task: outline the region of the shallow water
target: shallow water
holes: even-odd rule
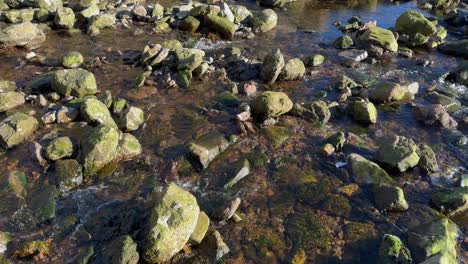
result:
[[[188,90],[159,88],[154,95],[136,98],[127,93],[133,88],[134,80],[144,69],[124,65],[118,51],[141,50],[149,42],[157,43],[165,39],[174,38],[191,43],[202,35],[187,36],[179,32],[133,35],[137,25],[129,29],[107,29],[94,38],[83,34],[68,36],[62,32],[50,31],[45,44],[34,52],[47,57],[49,65],[57,65],[63,55],[71,51],[80,51],[88,61],[97,56],[106,58],[109,63],[93,70],[100,90],[111,90],[114,97],[126,98],[131,104],[143,108],[147,119],[145,127],[133,133],[141,142],[145,154],[135,159],[121,162],[109,173],[59,199],[57,204],[57,218],[47,225],[37,225],[24,205],[35,199],[34,190],[48,178],[31,153],[27,142],[0,156],[4,165],[0,170],[0,174],[6,175],[13,170],[25,171],[28,180],[27,197],[19,198],[4,188],[0,190],[0,230],[13,233],[15,243],[28,239],[53,238],[53,252],[43,263],[67,263],[91,244],[98,250],[117,234],[130,232],[136,237],[141,237],[152,189],[174,180],[193,192],[198,198],[201,208],[209,212],[215,206],[212,198],[222,194],[228,197],[242,197],[239,213],[244,220],[238,223],[214,224],[230,248],[226,263],[287,263],[296,252],[298,240],[302,241],[307,254],[307,263],[377,263],[378,244],[383,234],[388,233],[404,236],[404,225],[398,223],[399,218],[418,217],[411,208],[428,204],[428,198],[434,189],[425,175],[417,169],[396,178],[407,196],[411,210],[404,213],[378,213],[365,192],[347,197],[339,189],[352,183],[345,167],[337,168],[336,163],[345,161],[346,154],[357,152],[368,156],[376,147],[372,141],[381,136],[395,134],[407,136],[419,143],[427,143],[435,149],[442,172],[456,170],[460,173],[467,170],[466,155],[451,147],[444,138],[441,130],[424,126],[415,120],[408,105],[379,109],[379,122],[369,127],[358,125],[343,115],[335,115],[326,126],[317,127],[302,119],[286,116],[278,123],[291,131],[291,137],[278,147],[273,147],[261,130],[242,138],[214,161],[207,170],[200,173],[193,170],[174,173],[171,167],[186,155],[184,143],[212,130],[217,130],[228,135],[240,132],[231,119],[238,109],[215,107],[218,95],[229,88],[228,83],[213,76],[195,81]],[[423,92],[444,73],[453,68],[460,61],[436,52],[419,51],[414,58],[431,60],[435,63],[427,68],[417,65],[414,60],[393,57],[376,65],[364,64],[355,69],[339,65],[335,49],[331,48],[332,41],[342,33],[333,26],[334,21],[345,21],[355,14],[365,21],[376,20],[378,25],[385,28],[393,26],[396,19],[404,10],[416,8],[416,2],[412,1],[399,4],[375,1],[337,1],[322,3],[311,1],[300,1],[277,10],[279,17],[278,28],[249,40],[214,43],[205,39],[195,42],[195,46],[206,48],[208,53],[229,46],[243,47],[246,56],[261,59],[274,48],[280,48],[287,58],[302,57],[312,53],[320,53],[326,56],[326,62],[301,81],[274,83],[268,89],[285,91],[295,102],[309,102],[316,100],[318,91],[327,91],[326,100],[336,100],[337,94],[329,89],[332,79],[345,74],[357,80],[385,79],[399,82],[418,81]],[[0,51],[0,77],[23,84],[36,74],[50,71],[55,68],[31,64],[16,68],[27,51],[19,50]],[[337,131],[352,132],[362,138],[361,148],[352,147],[331,158],[326,158],[319,154],[323,139]],[[234,162],[262,152],[266,154],[270,162],[253,169],[250,175],[228,191],[222,190]],[[208,258],[212,253],[202,244],[192,248],[193,257],[176,256],[173,263],[211,263]],[[327,208],[325,201],[331,194],[347,198],[351,208]],[[60,128],[53,124],[36,134],[33,140],[38,141],[49,132]],[[65,135],[72,135],[79,141],[82,131],[78,129],[59,129]],[[291,232],[291,219],[296,219],[303,229],[299,234]],[[94,238],[87,240],[77,235],[84,225]],[[120,215],[128,223],[114,228],[112,218]],[[262,9],[253,2],[239,1],[252,9]],[[463,259],[467,245],[462,243],[460,251]],[[34,106],[39,118],[44,110]],[[357,224],[359,231],[351,232]],[[318,224],[309,226],[308,220]],[[208,49],[207,43],[216,47]],[[359,238],[352,239],[351,233]],[[462,232],[460,240],[465,239]],[[241,100],[250,100],[241,96]]]

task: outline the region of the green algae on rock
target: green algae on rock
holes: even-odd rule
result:
[[[63,70],[59,70],[54,72],[52,82],[52,87],[55,91],[61,95],[66,96],[70,96],[83,97],[89,95],[93,95],[97,93],[97,87],[96,80],[93,73],[83,69],[65,69]]]
[[[304,76],[305,72],[305,68],[304,64],[300,59],[296,58],[288,61],[283,68],[278,78],[280,80],[288,81],[297,80],[301,79]]]
[[[65,158],[70,157],[73,153],[74,147],[72,142],[70,138],[68,137],[59,137],[54,139],[49,143],[45,149],[45,153],[47,158],[50,160],[54,161]]]
[[[370,45],[374,45],[382,48],[388,51],[393,52],[398,52],[398,44],[392,31],[374,26],[376,27],[371,27],[365,31],[363,34],[359,36],[359,40],[358,42],[359,46],[367,47]]]
[[[379,103],[394,102],[398,102],[405,98],[405,90],[398,84],[393,82],[385,81],[379,81],[369,92],[369,99],[374,102]]]
[[[398,237],[390,234],[385,234],[382,239],[379,250],[379,259],[382,264],[392,264],[396,263],[403,264],[411,264],[412,262],[411,252],[403,243]]]
[[[292,242],[294,246],[294,248],[298,249],[302,248],[306,250],[313,249],[320,249],[325,252],[329,252],[332,246],[331,243],[331,237],[327,230],[321,221],[315,216],[311,214],[291,214],[286,219],[286,234]]]
[[[374,202],[376,206],[379,210],[392,211],[406,211],[409,207],[407,202],[405,198],[403,190],[400,187],[394,186],[377,185],[379,184],[371,186],[371,192],[373,196]]]
[[[343,35],[334,40],[333,45],[335,48],[342,49],[347,49],[354,45],[354,42],[352,38],[348,35]]]
[[[25,98],[23,94],[19,92],[9,91],[5,92],[1,92],[0,95],[0,112],[4,112],[8,110],[12,109],[25,103]]]
[[[75,15],[72,9],[70,8],[65,7],[61,7],[59,8],[58,8],[55,14],[54,20],[54,24],[59,28],[72,29],[75,23]]]
[[[348,156],[347,161],[349,165],[349,169],[356,183],[361,184],[393,184],[393,179],[388,175],[386,171],[381,168],[380,166],[373,162],[368,160],[361,156],[357,154],[353,153]]]
[[[103,253],[103,257],[104,263],[127,264],[137,264],[139,260],[139,255],[137,249],[137,243],[133,241],[132,237],[125,235],[114,240],[106,246]]]
[[[42,223],[42,222],[49,221],[56,217],[56,200],[58,196],[58,192],[55,185],[42,185],[39,189],[32,193],[33,198],[31,200],[29,205],[34,214],[38,221]]]
[[[227,19],[227,18],[212,14],[209,14],[205,16],[205,21],[206,26],[222,37],[228,39],[232,39],[234,36],[236,29],[237,28],[235,24]]]
[[[113,119],[106,105],[94,98],[87,98],[83,103],[80,108],[80,112],[83,117],[88,123],[92,125],[99,124],[117,129],[117,125]]]
[[[271,9],[265,9],[265,10],[258,12],[254,12],[251,17],[251,22],[253,30],[256,33],[260,33],[269,31],[276,27],[277,23],[278,17],[275,11]]]
[[[420,158],[418,154],[419,149],[413,140],[407,138],[402,136],[392,136],[392,137],[384,139],[382,144],[380,145],[379,149],[376,153],[375,158],[380,162],[392,168],[396,168],[401,172],[403,172],[418,165]]]
[[[367,101],[361,100],[363,101],[354,101],[350,102],[347,109],[353,118],[355,120],[361,123],[368,124],[375,124],[377,121],[377,110],[373,103]]]
[[[82,155],[84,177],[88,177],[97,173],[115,158],[117,154],[117,149],[119,141],[119,133],[114,128],[106,126],[99,126],[95,128],[91,128],[89,136],[81,142]]]
[[[446,190],[437,192],[432,194],[431,201],[432,205],[438,210],[446,214],[453,214],[465,211],[468,209],[468,187],[458,187],[451,190]]]
[[[39,122],[33,117],[23,113],[18,112],[10,116],[3,120],[0,124],[0,141],[2,146],[6,148],[10,148],[15,146],[19,144],[24,141],[27,137],[31,136],[39,127]]]
[[[142,152],[142,147],[140,143],[136,137],[131,134],[127,133],[122,133],[121,139],[119,141],[118,153],[118,157],[122,159],[125,159],[140,155]]]
[[[280,116],[290,111],[293,107],[293,103],[285,93],[280,92],[266,91],[257,96],[254,100],[251,106],[252,110],[252,113],[254,117],[260,120],[272,117],[275,118]]]
[[[77,160],[73,159],[66,159],[62,160],[57,160],[54,164],[54,172],[56,184],[58,189],[61,193],[65,193],[81,185],[83,178],[82,166],[78,162]]]
[[[80,52],[70,52],[65,55],[62,60],[62,65],[67,68],[77,68],[81,66],[82,63],[83,65],[84,59]]]

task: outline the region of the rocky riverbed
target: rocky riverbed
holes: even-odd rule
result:
[[[292,1],[286,0],[177,2],[167,0],[151,2],[128,0],[0,0],[0,158],[4,165],[0,169],[0,263],[406,263],[465,263],[468,258],[468,137],[468,9],[465,1],[433,0],[401,2],[379,1]]]

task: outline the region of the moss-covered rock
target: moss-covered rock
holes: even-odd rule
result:
[[[437,209],[443,213],[449,214],[462,212],[468,210],[468,187],[458,187],[451,190],[447,190],[436,192],[432,194],[431,201],[432,205]]]
[[[367,48],[372,45],[379,47],[391,52],[398,52],[398,44],[392,31],[375,26],[368,29],[361,35],[359,37],[358,45]]]
[[[305,68],[304,64],[300,59],[296,58],[288,61],[283,68],[279,76],[278,77],[279,80],[283,80],[288,81],[301,79],[304,76],[305,72]]]
[[[38,48],[46,39],[46,36],[41,28],[36,24],[29,22],[21,22],[23,23],[14,24],[6,27],[0,30],[0,47],[6,48],[7,47],[24,47],[28,49]]]
[[[205,16],[204,24],[214,32],[218,34],[222,37],[226,39],[232,39],[234,36],[236,29],[237,28],[235,24],[227,19],[227,18],[212,14],[209,14]]]
[[[347,49],[354,45],[354,42],[352,38],[348,35],[343,35],[334,40],[333,45],[335,48],[342,49]]]
[[[415,10],[408,10],[398,17],[396,21],[395,28],[398,32],[411,36],[409,37],[414,37],[418,33],[426,37],[429,37],[435,34],[437,30],[436,26],[419,12]]]
[[[193,16],[189,16],[180,22],[179,27],[180,30],[191,32],[196,32],[200,25],[200,21],[194,17]]]
[[[265,10],[258,12],[254,12],[252,15],[251,20],[251,24],[254,32],[257,33],[266,32],[271,30],[276,27],[277,23],[278,17],[275,11],[271,9],[265,9]]]
[[[7,22],[12,23],[29,22],[33,20],[34,16],[34,9],[16,9],[12,10],[4,11],[3,16]]]
[[[102,124],[102,125],[111,127],[117,130],[117,125],[113,119],[106,105],[97,99],[93,98],[87,98],[83,103],[80,108],[80,112],[83,117],[89,124],[96,125]]]
[[[168,261],[178,252],[182,249],[189,239],[196,227],[200,211],[195,197],[190,193],[182,189],[173,183],[170,183],[163,192],[152,211],[149,221],[149,231],[146,235],[145,244],[143,250],[143,258],[150,263],[156,263]]]
[[[137,264],[139,259],[139,255],[137,249],[137,245],[129,235],[125,235],[116,239],[107,245],[104,250],[103,255],[103,259],[104,263],[127,264]]]
[[[115,24],[115,20],[116,20],[115,14],[105,13],[106,14],[101,14],[93,16],[89,19],[87,33],[88,34],[92,36],[99,34],[101,29],[111,27]]]
[[[10,148],[19,144],[34,133],[39,127],[39,122],[33,117],[19,112],[10,116],[3,120],[0,124],[0,141],[2,146],[6,148]]]
[[[121,119],[122,127],[123,131],[133,131],[137,130],[140,126],[140,125],[144,123],[145,119],[144,118],[144,112],[140,108],[132,106],[130,106],[125,112]]]
[[[431,147],[425,144],[419,149],[418,155],[420,158],[418,165],[418,167],[427,172],[435,172],[439,170],[439,168],[436,156],[434,152]]]
[[[263,61],[260,74],[260,78],[263,82],[271,84],[272,83],[276,81],[276,80],[279,76],[285,64],[283,55],[282,55],[280,50],[278,49],[277,49],[273,51],[266,55]]]
[[[123,133],[119,142],[118,153],[119,158],[124,159],[125,159],[140,155],[142,152],[142,147],[140,143],[136,137],[131,134],[127,133]]]
[[[70,8],[65,7],[61,7],[59,8],[58,8],[55,14],[54,21],[55,26],[59,28],[72,29],[75,23],[75,15],[72,9]]]
[[[370,161],[359,155],[353,153],[348,156],[347,161],[349,170],[353,177],[356,183],[361,184],[393,184],[393,179],[388,175],[386,171],[381,168],[380,166],[375,163]]]
[[[117,149],[119,141],[119,134],[114,128],[106,126],[99,126],[95,128],[91,128],[89,136],[84,139],[81,143],[83,168],[85,177],[92,176],[103,168],[115,158],[117,154]]]
[[[185,48],[181,49],[178,49],[175,53],[177,60],[178,64],[177,68],[180,70],[186,70],[190,71],[190,72],[194,70],[203,62],[203,58],[205,54],[205,52],[201,50],[197,49],[192,49]]]
[[[12,91],[9,91],[5,92],[1,92],[0,95],[0,112],[4,112],[8,110],[12,109],[25,103],[25,98],[23,94],[19,92]]]
[[[261,120],[271,117],[275,118],[280,116],[288,112],[292,109],[293,105],[292,101],[289,98],[285,93],[280,92],[266,91],[261,94],[255,98],[251,106],[253,116],[258,119]]]
[[[371,191],[376,206],[379,210],[392,211],[404,211],[408,209],[408,204],[405,198],[403,190],[399,187],[395,186],[377,185],[372,186]]]
[[[292,214],[287,217],[286,222],[286,234],[288,238],[293,242],[294,248],[298,249],[303,248],[304,250],[319,249],[324,251],[322,252],[329,252],[331,249],[331,239],[330,235],[322,223],[318,218],[311,214]]]
[[[81,66],[83,64],[84,60],[83,56],[78,52],[70,52],[63,57],[62,61],[62,65],[67,68],[77,68]]]
[[[235,107],[239,106],[240,102],[238,96],[231,92],[227,91],[225,91],[220,94],[218,98],[219,103],[227,107]]]
[[[53,160],[53,161],[69,157],[73,154],[73,150],[74,150],[73,144],[70,138],[65,136],[63,137],[59,137],[54,139],[46,146],[45,151],[46,156],[49,160]]]
[[[61,193],[65,193],[81,185],[83,178],[82,166],[78,162],[77,160],[71,159],[66,159],[62,160],[59,160],[54,163],[54,172],[56,184],[58,189]]]
[[[346,138],[344,133],[342,132],[338,132],[328,137],[325,141],[327,143],[331,144],[337,150],[339,150],[343,148],[346,141]]]
[[[385,234],[382,239],[379,250],[379,259],[382,264],[392,264],[396,263],[403,264],[411,264],[412,262],[411,252],[403,243],[398,237],[390,234]]]
[[[350,113],[354,120],[364,124],[375,124],[377,121],[377,110],[373,103],[367,101],[361,100],[363,101],[354,101],[350,102],[347,109],[349,113]]]
[[[65,69],[63,70],[59,70],[54,72],[52,82],[52,88],[59,94],[64,96],[68,96],[83,97],[87,95],[93,95],[97,93],[97,87],[96,80],[93,73],[90,72],[83,69]]]
[[[418,153],[419,149],[413,140],[400,136],[393,136],[385,139],[381,144],[375,156],[378,161],[388,166],[388,167],[397,169],[401,172],[405,171],[416,166],[420,159]]]
[[[308,56],[305,61],[306,61],[306,66],[311,67],[316,67],[320,65],[324,62],[325,58],[323,55],[319,54],[315,54]]]
[[[288,138],[289,140],[290,134],[291,134],[289,129],[285,127],[277,126],[270,126],[266,128],[265,127],[264,131],[267,138],[271,141],[273,146],[276,147],[280,147]]]
[[[249,18],[253,15],[252,14],[250,10],[246,7],[242,5],[230,5],[230,8],[234,16],[234,22],[239,24],[240,23],[244,22]]]
[[[405,90],[398,84],[393,82],[385,81],[379,81],[369,92],[369,99],[374,102],[378,103],[397,102],[398,102],[404,99],[405,95]]]
[[[319,100],[314,102],[307,108],[311,111],[310,112],[309,116],[312,121],[316,123],[325,124],[328,122],[331,117],[331,113],[326,102],[321,100]]]
[[[187,148],[190,154],[203,168],[207,168],[210,162],[212,161],[222,152],[229,146],[229,142],[225,138],[223,134],[217,132],[213,132],[204,135],[196,139],[191,141],[187,143]]]

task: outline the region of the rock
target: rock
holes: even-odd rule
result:
[[[398,102],[402,100],[405,96],[405,90],[401,88],[399,84],[387,81],[379,81],[369,92],[369,99],[374,102],[379,103]]]
[[[187,70],[191,72],[201,65],[202,64],[205,53],[204,51],[197,49],[191,49],[185,48],[178,50],[175,52],[178,64],[177,68],[179,69],[177,70]]]
[[[72,156],[74,148],[71,139],[68,137],[59,137],[54,139],[49,143],[45,149],[45,153],[47,158],[50,160],[54,161]]]
[[[7,22],[12,23],[30,22],[33,20],[34,16],[34,9],[18,9],[14,10],[10,10],[3,12],[3,16]]]
[[[229,146],[229,142],[225,139],[224,135],[217,132],[212,132],[214,133],[209,133],[202,136],[196,139],[191,141],[187,144],[187,148],[190,154],[196,161],[200,163],[203,169],[206,169],[211,161],[212,161],[222,152]]]
[[[316,67],[320,65],[324,62],[325,58],[323,55],[319,54],[314,54],[309,56],[308,56],[306,60],[306,66],[309,67]]]
[[[71,107],[61,106],[63,107],[60,107],[56,114],[56,119],[57,123],[61,124],[64,123],[68,123],[73,121],[77,118],[79,114],[79,110],[76,109]]]
[[[461,102],[458,100],[449,96],[444,95],[436,92],[429,92],[425,97],[430,103],[435,104],[439,104],[443,106],[447,112],[453,112],[461,108]]]
[[[141,5],[135,5],[132,11],[132,13],[135,17],[139,18],[143,18],[147,16],[147,11],[145,7]]]
[[[31,200],[29,205],[35,216],[39,222],[43,223],[43,222],[52,220],[56,215],[56,200],[58,196],[58,191],[54,185],[42,185],[39,189],[32,193],[33,199]]]
[[[272,125],[264,129],[265,134],[269,141],[271,141],[273,146],[276,148],[279,147],[286,141],[290,138],[291,134],[288,128],[285,127]]]
[[[347,109],[355,121],[357,121],[366,124],[375,124],[377,121],[377,110],[374,105],[373,103],[366,101],[354,101],[349,104]]]
[[[441,212],[445,214],[453,214],[461,212],[462,213],[468,209],[468,187],[458,187],[451,190],[444,191],[440,191],[432,194],[431,198],[431,202],[434,207]]]
[[[97,91],[97,86],[94,74],[90,72],[83,69],[66,69],[60,70],[54,72],[52,83],[52,88],[58,93],[63,96],[70,96],[83,97],[87,95],[94,95]]]
[[[121,120],[122,120],[122,124],[123,130],[128,131],[134,131],[141,127],[139,126],[145,122],[143,110],[139,108],[132,106],[127,109],[127,110],[123,116]]]
[[[216,243],[216,260],[220,260],[222,257],[230,252],[230,250],[229,248],[224,241],[220,233],[216,230],[213,233]]]
[[[348,156],[347,161],[349,170],[352,175],[355,182],[359,184],[386,184],[393,185],[393,179],[388,175],[386,171],[381,168],[380,166],[375,163],[370,161],[359,155],[353,153]]]
[[[434,152],[431,147],[425,144],[419,149],[418,155],[420,158],[418,165],[418,167],[427,172],[435,172],[439,170],[439,168],[436,156]]]
[[[200,25],[200,21],[194,17],[193,16],[189,16],[180,22],[179,27],[180,30],[191,32],[193,33],[196,32]]]
[[[116,239],[107,245],[103,253],[103,257],[104,263],[127,264],[137,264],[139,259],[139,255],[137,249],[137,245],[130,236],[125,235]]]
[[[137,138],[131,134],[127,133],[123,133],[119,142],[118,153],[118,157],[121,159],[127,159],[136,156],[140,155],[142,152],[142,148]]]
[[[379,47],[391,52],[398,52],[398,44],[392,31],[378,27],[374,26],[369,28],[361,35],[359,37],[357,42],[358,46],[368,49],[371,45]]]
[[[7,247],[11,240],[11,237],[6,233],[2,231],[0,231],[0,254],[3,254],[7,249]]]
[[[179,50],[183,49],[183,47],[181,43],[176,39],[168,39],[170,40],[165,40],[162,45],[164,47],[172,51],[179,51]]]
[[[364,60],[368,57],[368,54],[366,50],[358,50],[352,49],[354,50],[348,50],[342,51],[338,53],[338,56],[344,59],[345,61],[350,62],[360,62]]]
[[[360,87],[360,85],[350,78],[344,75],[340,76],[342,77],[339,77],[335,80],[333,85],[335,89],[341,90],[352,89]]]
[[[232,39],[234,36],[236,30],[236,26],[233,22],[229,21],[229,19],[212,14],[209,14],[205,16],[205,20],[204,21],[205,25],[213,31],[218,34],[222,37],[226,39]]]
[[[15,91],[17,88],[16,83],[14,81],[0,80],[0,93]]]
[[[44,114],[41,118],[42,122],[45,124],[51,124],[55,122],[56,120],[56,113],[55,109]]]
[[[343,35],[334,40],[333,45],[335,48],[342,49],[347,49],[354,45],[354,41],[353,40],[350,36],[346,35]]]
[[[397,169],[401,172],[405,171],[416,166],[420,159],[419,155],[417,154],[419,150],[418,146],[415,144],[413,140],[406,138],[402,136],[391,136],[393,137],[386,138],[380,146],[376,153],[375,158],[380,162],[388,166],[388,167]]]
[[[379,257],[380,263],[385,264],[392,264],[396,263],[403,264],[411,264],[412,262],[411,252],[403,243],[398,237],[390,234],[385,234],[382,239],[379,250]]]
[[[188,69],[184,69],[186,70],[181,70],[177,71],[175,80],[176,78],[177,85],[181,87],[182,88],[188,88],[192,79],[192,72]]]
[[[23,23],[15,24],[11,25],[4,28],[0,31],[0,48],[17,47],[24,47],[28,49],[32,49],[37,48],[46,40],[46,36],[40,27],[36,24],[29,22],[21,22]]]
[[[117,154],[117,149],[119,141],[119,134],[114,128],[106,126],[99,126],[95,128],[91,128],[89,136],[84,139],[81,143],[82,156],[84,171],[84,176],[87,177],[91,176],[98,172],[103,168],[115,158]]]
[[[420,262],[428,258],[437,254],[446,254],[454,261],[445,263],[456,263],[457,228],[455,224],[451,223],[446,217],[434,220],[424,222],[408,230],[408,243],[415,258],[416,262]]]
[[[415,10],[408,10],[398,17],[396,21],[395,28],[399,33],[405,34],[413,38],[418,33],[426,37],[434,35],[437,31],[436,26],[419,12]]]
[[[72,29],[75,23],[75,16],[73,10],[70,8],[65,7],[61,7],[57,9],[54,19],[54,24],[59,28]]]
[[[96,125],[102,124],[102,125],[111,127],[117,130],[117,125],[113,119],[108,109],[105,104],[94,98],[87,98],[83,103],[80,108],[81,115],[89,124]]]
[[[90,20],[93,16],[99,15],[100,11],[100,10],[98,6],[99,5],[93,4],[78,13],[79,18],[86,21]]]
[[[261,33],[269,31],[276,27],[278,18],[277,15],[274,10],[270,9],[265,9],[265,10],[258,12],[254,12],[251,18],[251,22],[252,28],[255,33]]]
[[[326,102],[324,101],[319,100],[312,103],[309,108],[310,112],[310,117],[314,123],[326,124],[329,120],[331,116],[331,113]]]
[[[113,102],[111,108],[112,113],[116,115],[121,115],[126,107],[127,106],[127,102],[125,99],[121,98],[119,99],[113,100]]]
[[[266,91],[257,96],[252,103],[251,107],[253,116],[260,120],[264,120],[268,118],[275,118],[280,116],[290,111],[293,107],[293,103],[285,93],[279,92],[270,91]]]
[[[189,242],[193,245],[200,244],[204,238],[208,229],[210,224],[210,220],[206,213],[202,211],[201,211],[198,217],[197,224],[193,232],[190,237]]]
[[[460,64],[457,68],[453,70],[446,76],[445,80],[454,83],[462,85],[468,86],[468,62],[465,61]]]
[[[439,45],[439,50],[442,52],[450,55],[462,57],[466,59],[468,58],[468,39],[464,39],[460,40],[448,41],[446,43],[440,46]]]
[[[157,3],[156,3],[153,8],[151,16],[154,18],[159,19],[163,17],[164,13],[164,8],[161,4]]]
[[[288,61],[283,68],[279,76],[278,77],[279,80],[283,80],[287,81],[298,80],[302,78],[304,76],[305,72],[305,68],[304,64],[300,59],[296,58]]]
[[[143,251],[143,256],[144,260],[150,263],[156,263],[168,261],[185,246],[197,225],[198,219],[200,212],[196,199],[193,195],[177,186],[176,184],[170,183],[163,192],[152,210],[149,222],[149,231],[146,235],[146,239]]]
[[[62,160],[57,160],[54,164],[54,173],[58,190],[62,193],[66,193],[71,190],[81,185],[83,178],[82,166],[78,162],[77,160],[71,159],[66,159]]]
[[[8,92],[4,92],[0,93],[0,112],[4,112],[8,110],[12,109],[25,103],[25,98],[23,94],[19,92],[10,91]]]
[[[408,208],[408,204],[405,198],[403,190],[399,187],[395,186],[373,185],[371,189],[375,205],[379,210],[390,211],[406,211]]]
[[[23,1],[23,3],[25,6],[37,8],[45,9],[49,11],[55,12],[58,8],[63,6],[63,4],[62,0],[26,0],[28,1]]]
[[[459,186],[462,187],[468,187],[468,174],[464,174],[460,176],[459,181]]]
[[[417,105],[413,106],[413,112],[417,120],[421,121],[427,125],[437,125],[449,129],[456,129],[458,123],[450,116],[442,105],[438,104],[434,104],[430,105]]]
[[[83,56],[78,52],[70,52],[64,56],[62,61],[62,65],[67,68],[77,68],[81,66],[83,64],[84,60]]]
[[[204,4],[198,4],[198,5],[191,9],[189,13],[190,16],[198,17],[202,17],[208,15],[208,14],[217,15],[221,12],[221,8],[220,7],[216,5]]]
[[[38,241],[30,241],[21,243],[21,245],[13,254],[15,257],[20,258],[25,258],[32,257],[36,255],[38,255],[42,257],[48,256],[50,252],[51,248],[51,240],[42,241],[36,240]]]
[[[281,53],[279,49],[277,49],[266,55],[263,61],[262,68],[261,66],[260,79],[264,82],[270,84],[274,82],[279,76],[285,64],[283,55]]]
[[[326,139],[325,142],[331,144],[336,150],[340,150],[343,148],[346,141],[346,138],[344,133],[342,132],[336,132],[338,133],[334,134]]]
[[[218,100],[220,104],[226,107],[235,107],[239,106],[239,99],[236,94],[233,93],[228,91],[224,91],[226,92],[223,92],[219,95],[217,100]]]
[[[101,14],[93,16],[89,19],[87,33],[88,34],[92,36],[99,34],[101,29],[107,28],[112,26],[116,23],[115,22],[116,19],[114,14]]]
[[[252,16],[252,14],[248,8],[242,5],[230,5],[230,7],[233,13],[234,17],[234,22],[237,24],[243,23],[244,22]]]
[[[228,4],[226,3],[222,3],[221,10],[222,17],[224,17],[228,19],[229,21],[234,23],[235,18],[234,15],[231,10]]]
[[[15,146],[19,144],[34,133],[38,129],[39,125],[38,121],[33,117],[19,112],[10,116],[3,120],[0,124],[0,139],[1,145],[5,148],[10,148]]]

